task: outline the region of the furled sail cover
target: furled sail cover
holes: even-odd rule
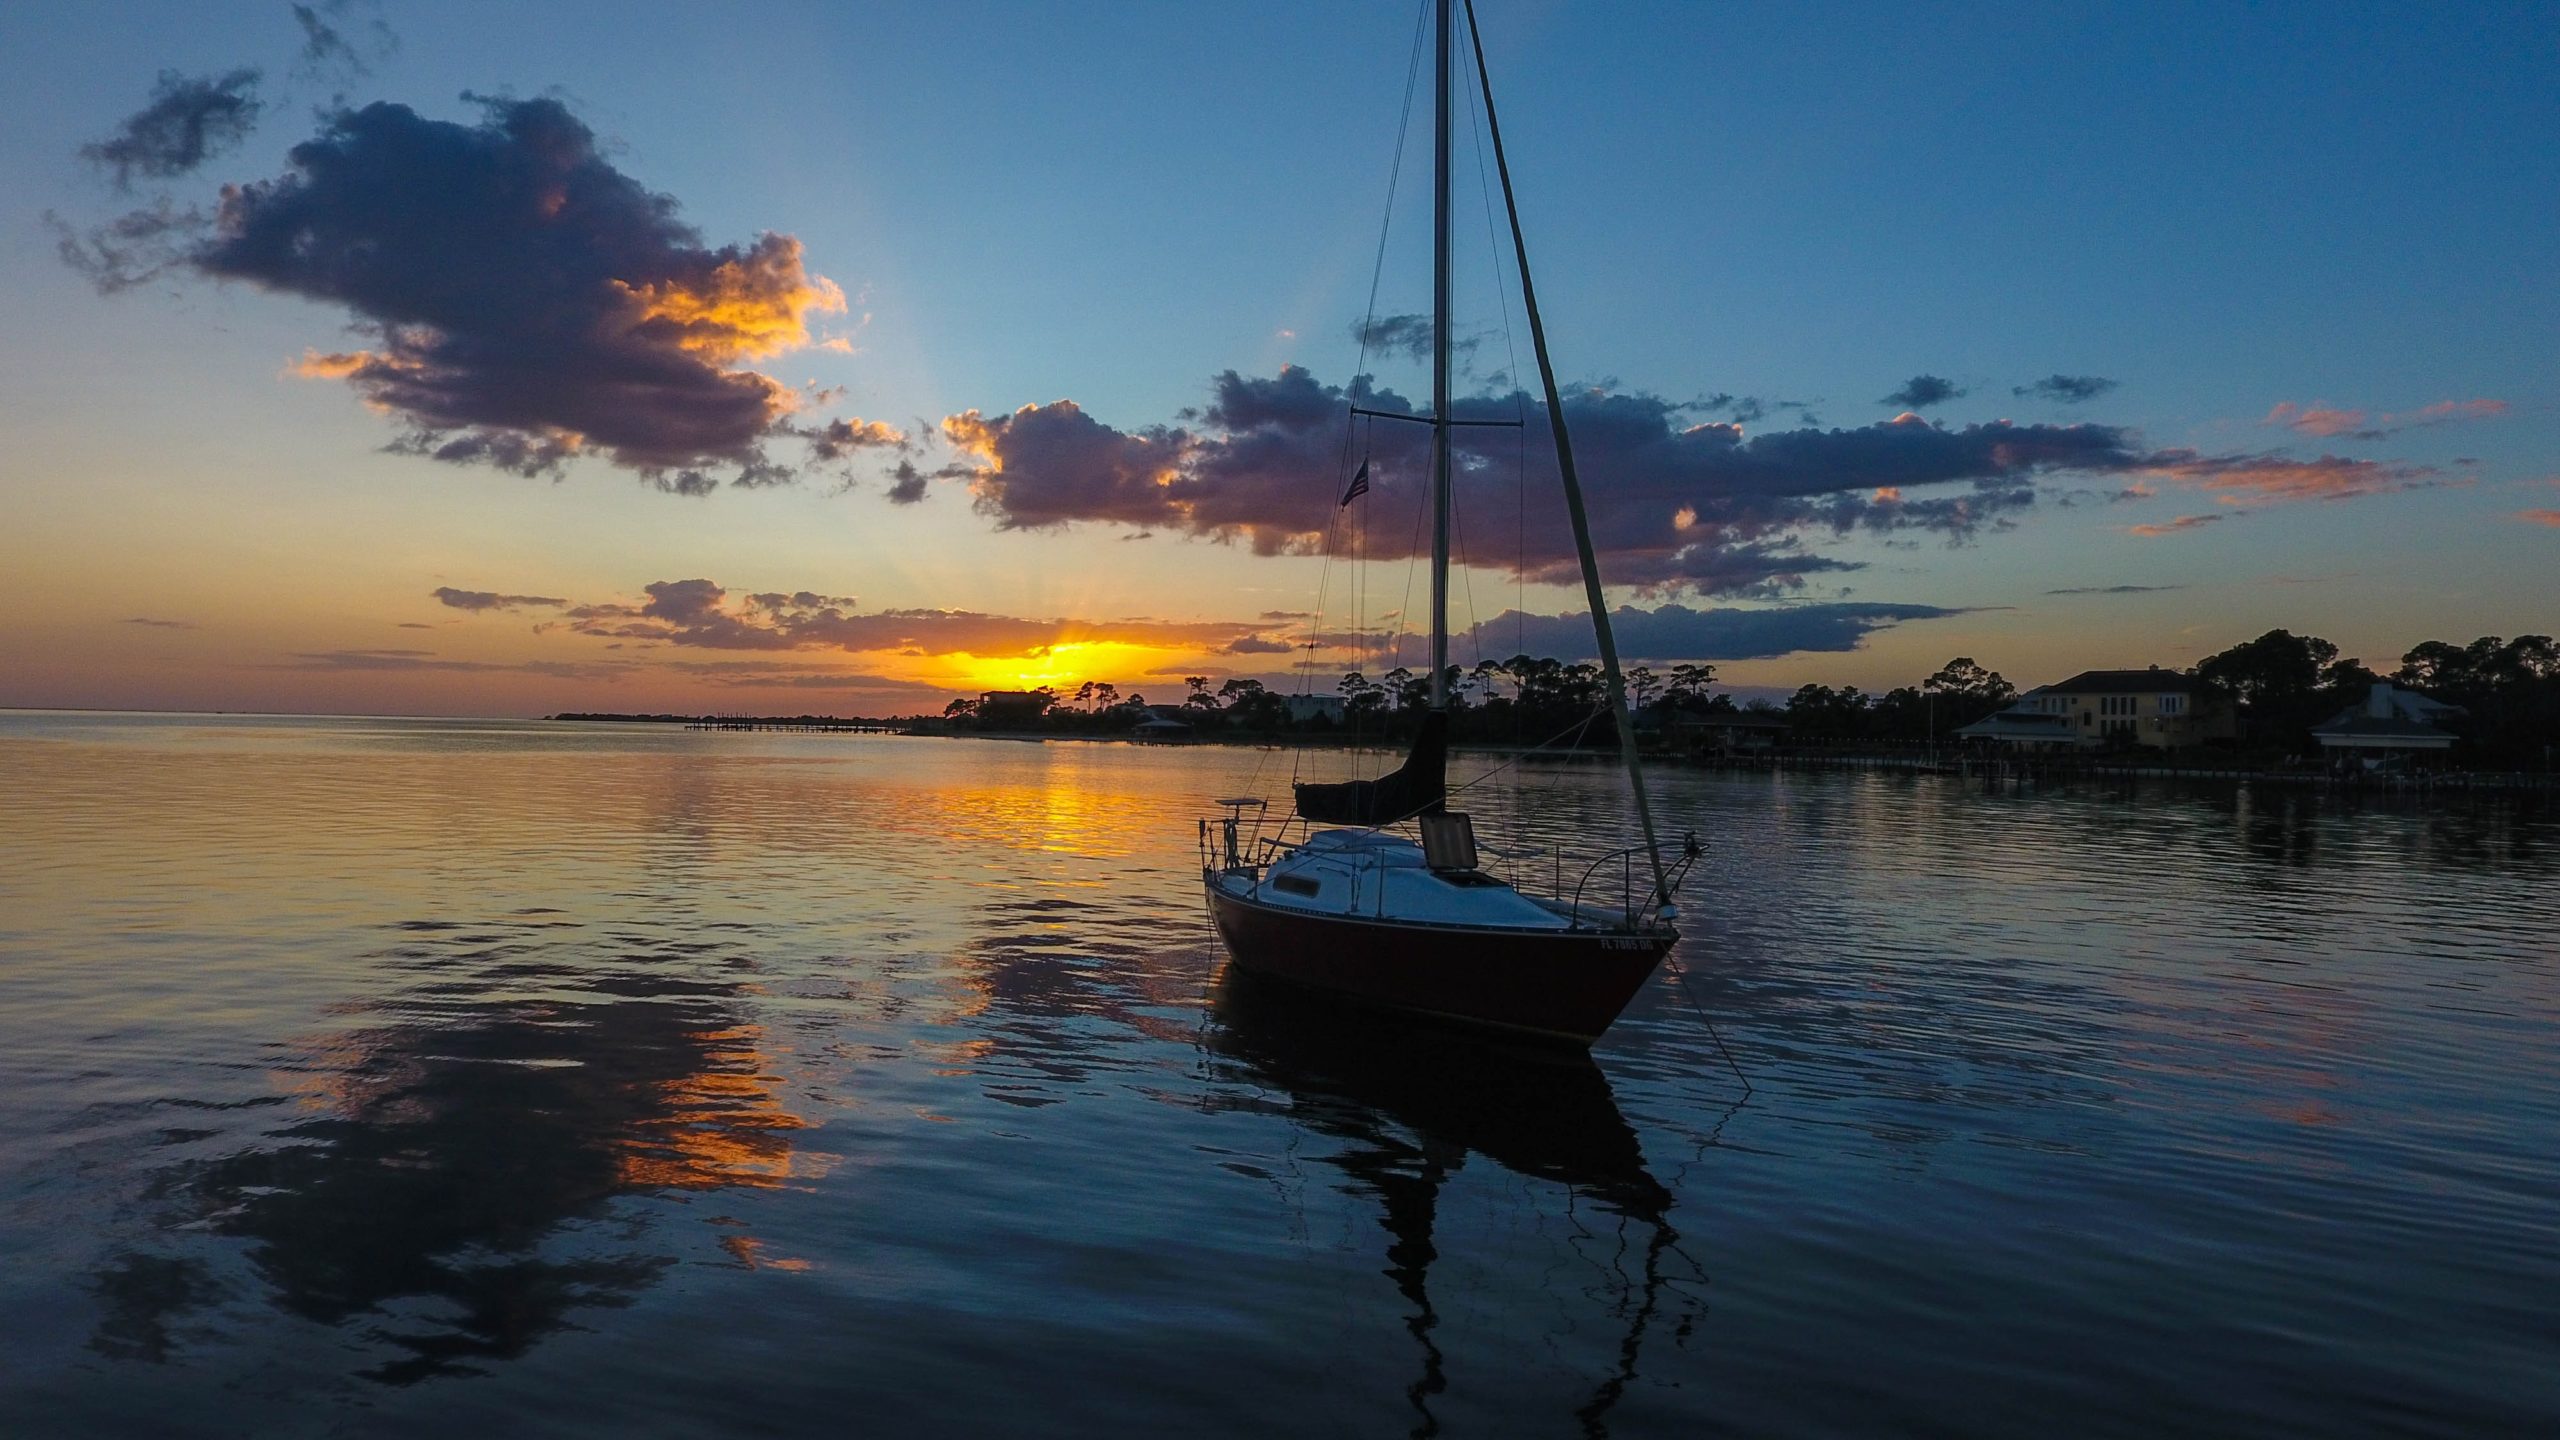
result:
[[[1387,824],[1421,815],[1442,813],[1446,796],[1447,716],[1436,711],[1426,714],[1410,755],[1400,768],[1374,779],[1324,784],[1299,783],[1294,786],[1297,814],[1312,822],[1371,826]]]

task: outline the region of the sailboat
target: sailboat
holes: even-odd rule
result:
[[[1551,365],[1471,2],[1464,7],[1486,128],[1510,221],[1513,253],[1611,709],[1644,843],[1601,856],[1568,894],[1534,895],[1483,869],[1470,816],[1447,806],[1452,426],[1450,387],[1452,0],[1436,0],[1434,161],[1434,288],[1432,407],[1429,416],[1396,416],[1431,426],[1430,704],[1403,765],[1376,779],[1294,786],[1294,817],[1265,834],[1268,801],[1256,796],[1222,800],[1223,820],[1200,822],[1204,886],[1215,927],[1238,968],[1369,1005],[1587,1047],[1611,1025],[1679,939],[1673,893],[1699,854],[1694,838],[1666,846],[1656,832],[1561,401]],[[1594,893],[1614,874],[1623,879],[1614,902]]]

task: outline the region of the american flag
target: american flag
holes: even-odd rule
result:
[[[1355,499],[1367,493],[1370,488],[1368,460],[1364,459],[1349,484],[1341,499],[1339,508],[1346,507]]]

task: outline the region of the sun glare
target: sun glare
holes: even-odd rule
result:
[[[1045,686],[1065,695],[1086,681],[1108,681],[1127,689],[1151,671],[1181,664],[1186,652],[1111,641],[1081,641],[1061,643],[1034,655],[980,657],[963,653],[941,658],[949,665],[944,675],[979,690],[1029,690]],[[1167,682],[1179,689],[1178,679]]]

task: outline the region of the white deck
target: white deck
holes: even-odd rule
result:
[[[1499,881],[1479,875],[1452,877],[1430,871],[1418,844],[1394,835],[1371,831],[1333,830],[1319,832],[1269,865],[1257,891],[1245,876],[1222,876],[1220,880],[1266,905],[1312,913],[1475,927],[1559,931],[1572,928],[1566,918]]]

